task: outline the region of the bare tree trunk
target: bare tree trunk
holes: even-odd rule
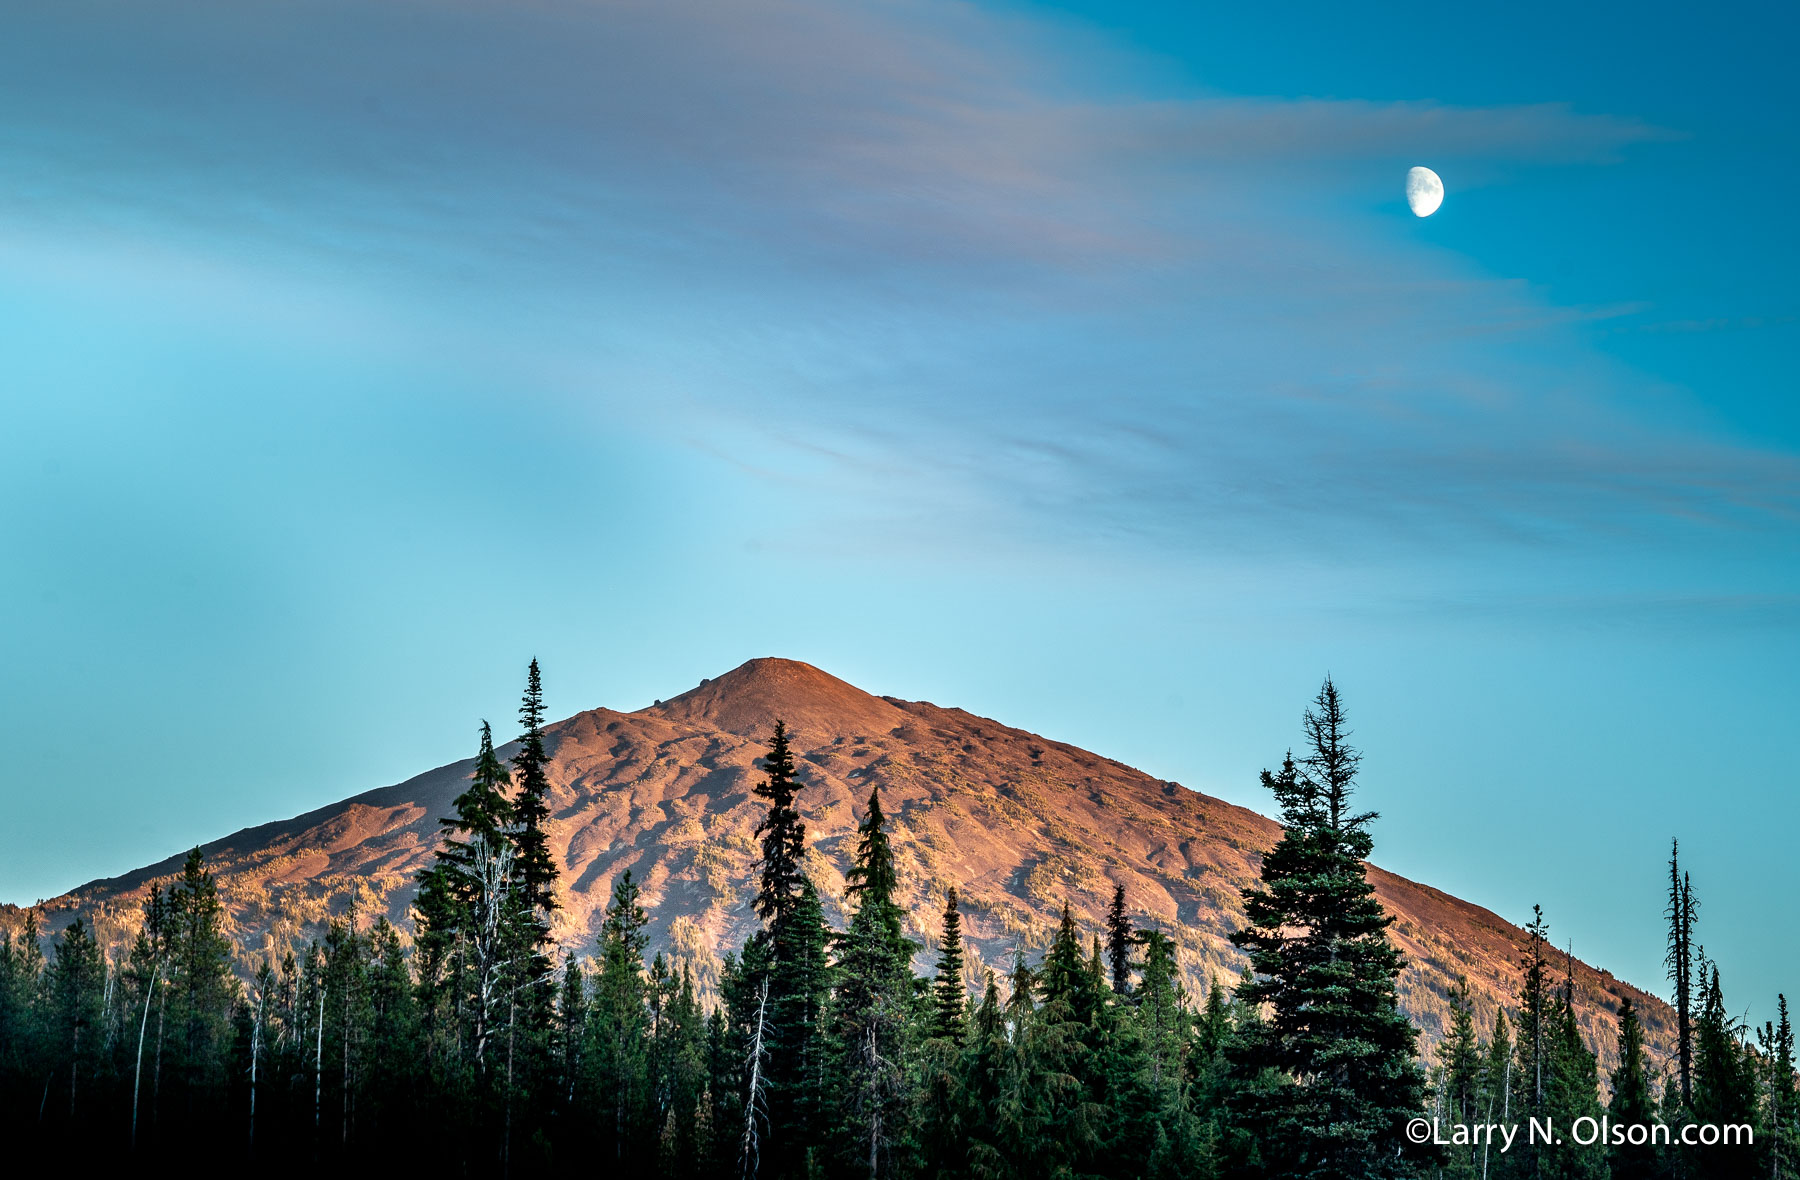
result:
[[[323,1024],[325,1013],[326,993],[322,981],[318,1022],[316,1033],[315,1066],[315,1142],[320,1129],[322,1100],[322,1052]]]
[[[506,1086],[504,1109],[502,1164],[502,1176],[509,1175],[510,1159],[510,1138],[512,1118],[516,1009],[516,988],[509,992]]]
[[[130,1146],[135,1150],[141,1080],[141,1065],[151,998],[155,995],[160,969],[160,961],[154,966],[152,978],[146,991],[144,1011],[140,1026],[140,1036],[138,1044],[134,1069],[134,1078]],[[159,1023],[159,1042],[160,1040],[160,1021]]]
[[[343,1047],[343,1078],[341,1143],[347,1148],[350,1122],[350,1096],[351,1092],[350,1055],[351,1023],[351,1003],[350,988],[346,985],[344,998]]]
[[[765,1102],[761,1065],[766,1052],[765,1045],[766,1018],[768,995],[768,981],[766,976],[761,983],[755,1028],[749,1055],[750,1079],[746,1103],[745,1124],[740,1147],[740,1164],[743,1180],[755,1180],[758,1171],[760,1146],[757,1125],[758,1108]]]
[[[160,1078],[165,1036],[166,994],[158,990],[157,995],[158,1031],[153,1076],[152,1113],[153,1126],[160,1127]]]
[[[78,1076],[80,1026],[78,1017],[72,1029],[72,1049],[69,1111],[72,1123],[76,1113],[77,1080]]]
[[[251,1156],[254,1156],[255,1144],[256,1106],[258,1083],[258,1066],[263,1033],[262,1033],[266,1001],[266,996],[259,993],[257,1011],[252,1031],[252,1058],[250,1074],[249,1121],[248,1145]]]

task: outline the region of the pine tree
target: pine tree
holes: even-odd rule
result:
[[[85,922],[78,916],[57,938],[48,970],[49,1028],[58,1075],[66,1082],[67,1116],[73,1124],[82,1112],[79,1103],[84,1082],[91,1087],[102,1055],[101,1028],[105,966],[102,954]]]
[[[1278,775],[1264,771],[1264,783],[1281,805],[1284,838],[1263,858],[1260,885],[1243,893],[1249,926],[1232,937],[1249,956],[1256,977],[1238,991],[1241,1002],[1269,1008],[1269,1020],[1239,1038],[1232,1055],[1246,1082],[1268,1070],[1288,1079],[1284,1084],[1246,1086],[1233,1097],[1240,1116],[1262,1129],[1269,1172],[1276,1176],[1361,1179],[1409,1173],[1403,1131],[1407,1120],[1423,1110],[1423,1079],[1413,1061],[1414,1029],[1397,1007],[1396,982],[1403,960],[1385,934],[1390,923],[1367,880],[1363,864],[1373,847],[1368,829],[1376,814],[1354,812],[1351,803],[1360,754],[1351,746],[1340,694],[1328,678],[1304,720],[1310,750],[1300,765],[1288,757]]]
[[[1504,1008],[1497,1010],[1482,1070],[1482,1121],[1491,1125],[1513,1123],[1513,1069],[1514,1049],[1511,1030]],[[1480,1168],[1482,1177],[1490,1175],[1489,1168],[1495,1162],[1494,1147],[1491,1138],[1482,1145],[1480,1153]]]
[[[896,1147],[905,1144],[907,1037],[914,982],[910,964],[915,947],[903,933],[904,913],[893,897],[898,886],[897,870],[877,790],[871,790],[852,861],[846,876],[846,898],[853,909],[847,929],[835,941],[832,1047],[833,1075],[838,1090],[836,1128],[838,1165],[845,1174],[873,1177],[892,1175],[897,1169]]]
[[[1597,1121],[1603,1112],[1598,1099],[1599,1083],[1596,1056],[1584,1043],[1575,1012],[1573,964],[1572,954],[1565,959],[1565,981],[1557,999],[1555,1012],[1554,1077],[1551,1106],[1557,1128],[1573,1128],[1582,1118]],[[1604,1146],[1597,1143],[1581,1144],[1565,1133],[1565,1142],[1553,1156],[1547,1156],[1545,1174],[1560,1180],[1605,1180],[1607,1172]]]
[[[1521,1126],[1529,1119],[1553,1119],[1552,1094],[1555,1086],[1556,1014],[1547,956],[1547,926],[1540,907],[1534,906],[1534,919],[1527,925],[1528,945],[1521,965],[1522,977],[1518,1011],[1512,1110]],[[1517,1174],[1536,1178],[1544,1174],[1544,1145],[1524,1139],[1514,1147],[1510,1163]]]
[[[767,1134],[756,1150],[764,1175],[777,1179],[805,1174],[824,1135],[826,1052],[824,1028],[831,983],[827,930],[817,893],[803,870],[806,830],[796,805],[799,783],[786,728],[778,719],[764,763],[766,778],[755,787],[755,794],[770,801],[768,811],[756,830],[762,848],[756,909],[766,928],[767,993],[759,980],[751,989],[758,995],[758,1023],[768,1055],[766,1079]],[[754,1114],[758,1094],[747,1098]]]
[[[641,892],[628,869],[615,881],[601,934],[600,961],[590,1008],[590,1031],[587,1051],[594,1073],[594,1096],[590,1100],[598,1112],[600,1154],[620,1169],[653,1168],[649,1044],[649,999],[643,957],[648,941],[646,930],[648,918],[641,904]]]
[[[1800,1174],[1800,1092],[1796,1088],[1794,1035],[1784,994],[1778,997],[1778,1021],[1765,1025],[1759,1046],[1765,1070],[1763,1131],[1759,1139],[1764,1159],[1758,1173],[1773,1180],[1791,1180]]]
[[[550,850],[545,825],[550,817],[548,769],[549,762],[542,730],[544,711],[539,665],[535,658],[530,663],[519,715],[523,729],[518,750],[511,760],[517,792],[512,804],[517,852],[514,870],[520,884],[520,903],[534,924],[532,953],[541,955],[548,942],[548,917],[559,906],[555,894],[558,872]]]
[[[1160,931],[1145,931],[1138,939],[1145,949],[1140,983],[1135,994],[1135,1005],[1123,1018],[1130,1021],[1136,1040],[1139,1083],[1151,1129],[1142,1169],[1150,1177],[1189,1177],[1203,1180],[1216,1172],[1211,1141],[1193,1110],[1194,1095],[1186,1067],[1194,1050],[1194,1021],[1185,1004],[1173,942]],[[1225,1021],[1222,992],[1213,1019]]]
[[[214,880],[198,847],[189,852],[181,874],[167,893],[170,964],[169,1016],[185,1110],[193,1110],[224,1084],[225,1046],[231,1030],[230,1018],[238,986],[230,964],[232,945],[223,933],[224,909]]]
[[[1679,869],[1678,841],[1672,841],[1669,900],[1665,914],[1669,923],[1669,937],[1665,960],[1669,979],[1674,989],[1673,1003],[1677,1022],[1677,1077],[1681,1102],[1684,1107],[1692,1105],[1693,1036],[1692,1023],[1695,1006],[1692,975],[1694,952],[1693,938],[1698,906],[1693,893],[1691,879]]]
[[[1115,888],[1107,923],[1107,942],[1113,992],[1122,997],[1130,994],[1133,965],[1131,959],[1135,939],[1132,925],[1126,911],[1125,887],[1119,883]]]
[[[422,1059],[422,1024],[406,950],[399,931],[383,916],[367,937],[368,972],[366,982],[365,1099],[361,1121],[363,1143],[385,1147],[405,1141],[421,1115],[413,1101],[421,1079],[418,1064]]]
[[[1058,931],[1037,974],[1037,988],[1042,1001],[1031,1015],[1025,1046],[1032,1058],[1027,1071],[1039,1100],[1043,1140],[1034,1151],[1040,1165],[1055,1170],[1066,1169],[1080,1175],[1093,1171],[1104,1146],[1106,1129],[1101,1104],[1097,1101],[1103,1089],[1098,1049],[1098,1017],[1103,1004],[1104,978],[1097,944],[1092,958],[1084,956],[1070,907],[1065,903]]]
[[[804,876],[805,826],[795,805],[799,787],[785,723],[777,720],[764,765],[766,778],[754,788],[756,796],[769,800],[768,812],[755,830],[762,843],[759,867],[759,888],[755,903],[756,913],[773,933],[799,900]]]
[[[1449,992],[1450,1028],[1436,1050],[1441,1073],[1441,1099],[1439,1113],[1444,1124],[1467,1126],[1482,1122],[1480,1109],[1482,1061],[1481,1047],[1475,1029],[1467,977],[1460,977]],[[1443,1173],[1445,1177],[1466,1177],[1478,1174],[1478,1147],[1474,1143],[1452,1147]]]
[[[506,1021],[509,995],[517,980],[520,943],[516,930],[520,907],[515,869],[516,849],[510,837],[515,815],[507,794],[511,778],[494,751],[490,725],[482,722],[476,763],[466,789],[454,800],[455,817],[439,820],[447,832],[431,867],[424,872],[417,916],[427,927],[422,937],[422,1001],[432,1022],[443,1018],[447,1010],[456,1016],[458,1054],[484,1086],[489,1084],[496,1068],[494,1040]],[[435,978],[439,969],[451,976],[440,985]]]
[[[940,954],[933,986],[931,1036],[945,1039],[960,1047],[967,1029],[968,991],[963,978],[965,966],[957,892],[952,886],[947,892],[946,904],[943,912],[940,940]]]
[[[1726,1010],[1717,966],[1697,953],[1696,962],[1701,988],[1698,1011],[1694,1023],[1694,1073],[1691,1109],[1694,1122],[1720,1126],[1750,1124],[1755,1117],[1757,1104],[1756,1067],[1746,1046],[1741,1043],[1744,1031]],[[1724,1179],[1750,1175],[1755,1165],[1755,1152],[1748,1144],[1722,1144],[1690,1149],[1688,1155],[1695,1177]]]
[[[1646,1061],[1642,1026],[1631,998],[1625,997],[1619,1011],[1618,1063],[1611,1077],[1612,1095],[1608,1110],[1611,1123],[1616,1126],[1648,1125],[1656,1122],[1656,1111]],[[1635,1145],[1625,1142],[1611,1147],[1610,1164],[1612,1180],[1650,1180],[1658,1173],[1657,1149],[1648,1143]]]

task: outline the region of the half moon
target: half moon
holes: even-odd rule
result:
[[[1419,218],[1428,217],[1438,210],[1444,200],[1444,188],[1440,177],[1431,169],[1419,165],[1409,169],[1406,179],[1405,191],[1408,204],[1412,212]]]

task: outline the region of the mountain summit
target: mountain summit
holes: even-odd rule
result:
[[[706,727],[731,734],[766,737],[777,719],[783,720],[800,742],[810,735],[884,736],[904,723],[906,714],[894,705],[803,662],[771,657],[754,659],[675,698],[641,711],[677,724]]]
[[[1280,835],[1273,820],[1083,750],[948,707],[876,697],[803,662],[758,658],[669,700],[630,713],[595,708],[548,727],[551,843],[562,872],[555,936],[570,954],[591,954],[614,880],[628,868],[645,888],[654,949],[692,965],[704,991],[715,984],[719,960],[754,930],[758,760],[777,717],[790,726],[802,784],[799,802],[808,830],[807,868],[833,920],[840,921],[854,829],[872,789],[880,790],[901,872],[900,891],[925,970],[935,961],[935,925],[948,887],[962,898],[971,976],[1047,946],[1066,901],[1087,928],[1098,928],[1116,883],[1124,886],[1134,922],[1169,933],[1191,993],[1236,977],[1244,961],[1227,936],[1244,923],[1239,893]],[[207,845],[242,955],[255,962],[318,938],[332,918],[386,916],[406,930],[416,872],[427,864],[473,763],[464,760],[286,821],[241,831]],[[1442,1031],[1452,982],[1467,976],[1481,1023],[1514,996],[1525,933],[1486,910],[1371,866],[1370,879],[1395,922],[1391,933],[1410,963],[1400,982],[1401,1003],[1430,1036]],[[180,856],[120,877],[90,883],[47,905],[53,927],[84,915],[113,946],[131,939],[148,885],[178,871]],[[1604,1061],[1613,1049],[1618,1003],[1629,995],[1655,1041],[1668,1037],[1671,1012],[1661,1002],[1601,971],[1574,963],[1577,1010]]]

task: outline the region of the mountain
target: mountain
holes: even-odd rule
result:
[[[652,902],[653,947],[692,964],[706,989],[716,981],[718,960],[753,929],[754,828],[765,808],[752,794],[758,758],[777,717],[789,725],[801,771],[811,873],[836,920],[856,823],[871,789],[879,787],[902,868],[902,890],[927,969],[945,888],[955,885],[962,900],[974,971],[1047,946],[1065,900],[1088,927],[1098,927],[1116,882],[1124,885],[1135,920],[1173,935],[1190,989],[1239,974],[1243,960],[1226,938],[1243,920],[1239,894],[1281,832],[1273,820],[1095,754],[956,709],[873,696],[802,662],[759,658],[670,700],[633,712],[587,710],[548,728],[553,846],[564,873],[555,937],[574,953],[591,953],[614,879],[629,867]],[[334,917],[385,915],[406,930],[415,872],[426,864],[473,762],[465,760],[294,818],[241,831],[203,847],[227,901],[239,950],[250,961],[305,945]],[[1431,1037],[1445,1025],[1447,991],[1458,975],[1468,976],[1483,1028],[1515,993],[1524,932],[1485,909],[1372,866],[1369,871],[1409,965],[1401,983],[1401,1002]],[[125,875],[89,883],[45,905],[50,927],[87,915],[107,942],[120,946],[136,929],[138,905],[151,883],[177,873],[180,855]],[[1592,1045],[1611,1059],[1619,1001],[1630,995],[1655,1043],[1673,1036],[1668,1006],[1606,973],[1575,962],[1576,1003]]]

